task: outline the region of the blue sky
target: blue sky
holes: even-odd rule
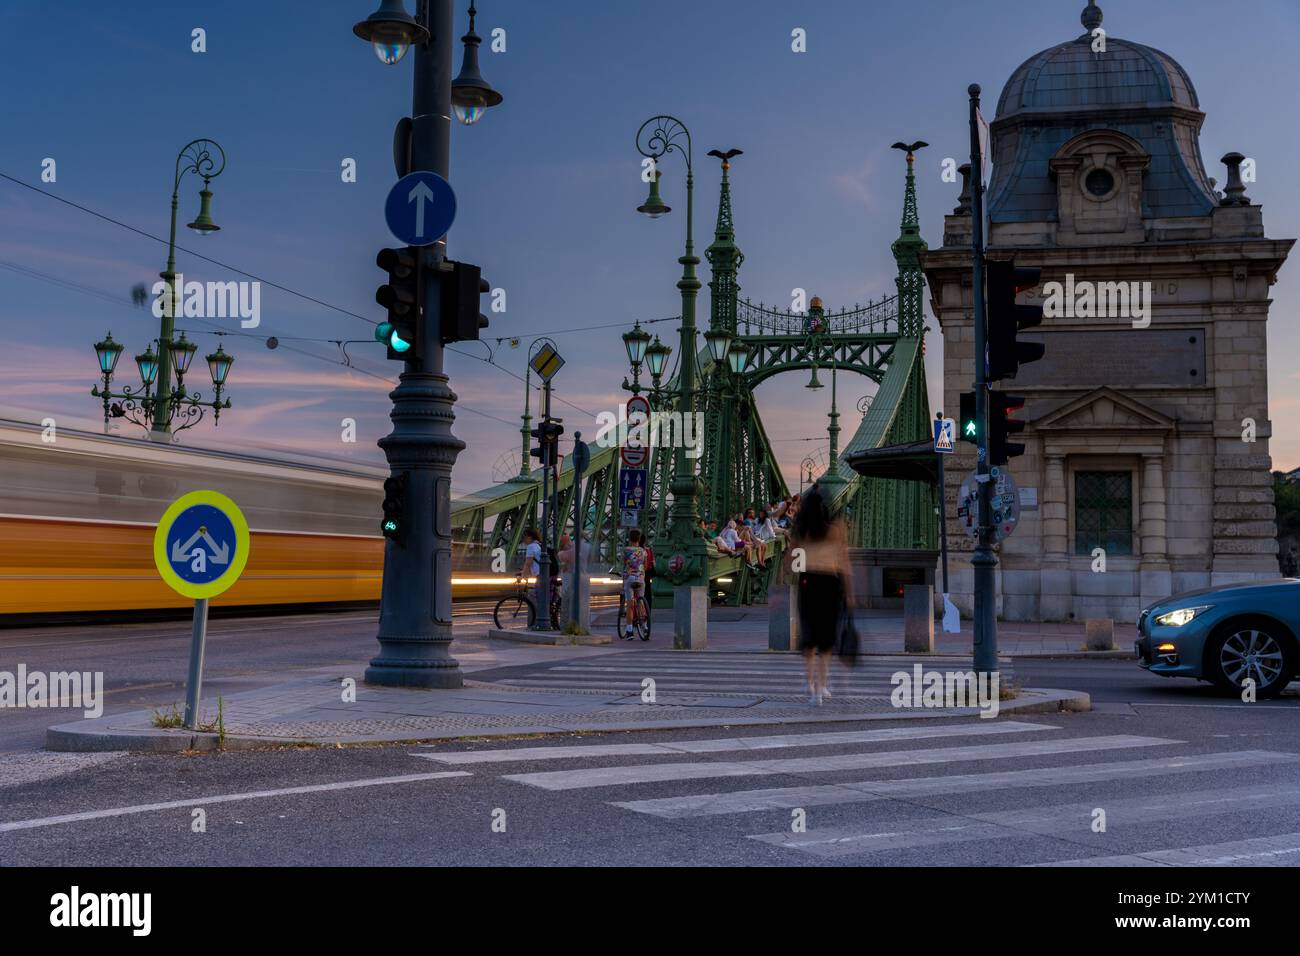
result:
[[[506,30],[506,52],[482,51],[483,72],[507,99],[478,126],[454,130],[452,177],[460,201],[449,254],[481,264],[486,278],[506,291],[507,312],[493,315],[486,345],[467,345],[447,365],[463,405],[455,430],[470,443],[456,470],[456,488],[468,491],[517,466],[524,352],[494,339],[675,315],[683,216],[648,221],[633,212],[645,195],[633,137],[642,120],[661,111],[682,117],[695,137],[697,244],[707,246],[716,209],[717,171],[707,149],[739,147],[732,180],[744,296],[787,305],[796,286],[838,308],[892,292],[903,166],[894,140],[925,139],[917,171],[923,235],[936,247],[958,190],[940,180],[940,161],[966,150],[965,88],[982,83],[990,116],[1005,78],[1033,52],[1078,35],[1081,0],[925,0],[917,3],[666,0],[657,3],[482,0],[478,31]],[[376,321],[374,251],[393,242],[383,224],[382,203],[393,178],[390,132],[410,103],[411,63],[383,67],[349,28],[374,8],[370,0],[90,3],[7,0],[0,12],[0,87],[4,100],[0,171],[157,235],[165,235],[174,154],[190,139],[209,136],[224,145],[230,166],[214,184],[217,236],[199,240],[182,228],[181,245]],[[93,344],[108,328],[134,352],[156,333],[156,320],[129,304],[130,286],[154,280],[166,261],[164,246],[0,180],[0,406],[6,415],[96,427]],[[1233,148],[1257,159],[1260,180],[1249,189],[1273,238],[1300,235],[1300,200],[1291,166],[1300,149],[1300,132],[1277,108],[1296,89],[1300,7],[1292,0],[1258,0],[1245,8],[1198,0],[1110,0],[1102,5],[1110,33],[1162,48],[1189,69],[1207,116],[1201,144],[1212,175],[1223,178],[1216,158]],[[374,442],[388,430],[388,382],[342,368],[336,346],[304,339],[369,339],[372,326],[360,319],[264,287],[260,329],[318,358],[230,336],[232,408],[216,433],[203,426],[185,434],[190,443],[293,450],[373,462],[383,460]],[[1270,393],[1275,467],[1300,466],[1299,264],[1282,271],[1270,324]],[[557,380],[557,397],[593,414],[615,408],[625,367],[618,327],[555,337],[568,363]],[[829,389],[810,394],[793,374],[761,386],[759,402],[791,482],[801,457],[823,451]],[[851,433],[867,382],[841,378],[844,424]],[[348,351],[369,372],[396,377],[378,346],[361,343]],[[190,280],[239,278],[181,252],[178,265]],[[683,208],[683,167],[672,157],[664,168],[664,199]],[[181,223],[197,213],[197,181],[181,186]],[[934,401],[943,346],[936,333],[928,350]],[[32,269],[98,291],[96,295],[35,278]],[[40,184],[41,160],[57,160],[58,183]],[[807,30],[808,53],[789,51],[794,27]],[[344,416],[357,419],[357,443],[339,440]],[[357,159],[358,183],[340,181],[344,157]],[[592,421],[561,403],[569,431]],[[207,53],[190,52],[194,27],[206,29]]]

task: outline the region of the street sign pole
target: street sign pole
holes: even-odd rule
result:
[[[997,561],[992,545],[991,485],[989,481],[988,434],[987,334],[985,309],[983,245],[983,172],[980,127],[980,87],[973,83],[968,89],[971,104],[969,109],[972,181],[972,285],[975,361],[976,418],[978,435],[977,470],[979,484],[978,505],[978,541],[972,560],[974,583],[974,621],[973,668],[978,673],[994,673],[998,667],[994,575]]]
[[[551,572],[549,554],[551,543],[550,525],[552,510],[551,487],[553,483],[552,469],[554,461],[553,446],[548,443],[543,445],[543,468],[541,550],[536,591],[538,605],[536,619],[538,630],[549,630],[553,625],[550,618]],[[543,422],[549,422],[551,415],[551,403],[552,387],[548,378],[544,384],[544,399]]]
[[[204,662],[208,608],[208,599],[200,598],[195,601],[192,626],[192,636],[187,683],[186,700],[183,725],[185,729],[194,730],[199,711],[203,666]]]
[[[194,731],[199,718],[209,599],[225,591],[237,581],[249,558],[250,536],[247,523],[235,502],[219,492],[202,490],[191,492],[174,501],[163,513],[154,531],[153,552],[155,565],[164,582],[178,593],[195,600],[192,623],[192,637],[188,669],[183,727]]]

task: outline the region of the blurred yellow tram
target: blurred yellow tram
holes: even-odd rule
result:
[[[39,617],[184,608],[190,603],[163,584],[153,564],[152,543],[156,522],[171,501],[191,490],[212,489],[228,495],[242,508],[251,529],[250,559],[240,581],[213,601],[213,606],[282,607],[378,602],[380,594],[385,540],[378,531],[384,469],[354,464],[217,451],[60,429],[55,442],[44,443],[40,426],[0,420],[0,624]],[[454,579],[453,593],[456,598],[496,596],[513,584],[513,577],[469,572]]]

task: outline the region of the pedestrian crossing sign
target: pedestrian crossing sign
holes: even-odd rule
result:
[[[955,430],[955,423],[953,419],[947,418],[934,420],[934,452],[950,454],[954,452]]]

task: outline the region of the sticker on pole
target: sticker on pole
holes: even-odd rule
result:
[[[933,421],[934,439],[934,452],[950,454],[954,452],[955,430],[955,423],[953,419],[947,418]]]
[[[154,560],[161,577],[172,589],[188,598],[205,599],[222,593],[235,583],[248,561],[250,540],[248,527],[243,515],[231,499],[215,491],[195,491],[182,496],[170,505],[158,523],[154,539]]]
[[[455,219],[457,205],[454,190],[444,178],[430,171],[418,171],[403,177],[392,187],[385,203],[385,219],[391,233],[400,242],[410,246],[425,246],[433,244],[445,236]]]

